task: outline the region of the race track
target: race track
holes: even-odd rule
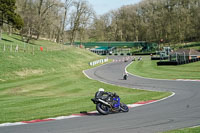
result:
[[[89,78],[112,84],[123,86],[125,87],[142,89],[158,91],[168,91],[176,93],[174,96],[163,101],[158,102],[151,104],[134,108],[131,108],[129,113],[123,113],[113,114],[105,116],[98,115],[86,116],[77,118],[54,121],[45,122],[29,124],[25,125],[14,126],[0,127],[0,133],[108,133],[155,133],[178,128],[189,127],[200,125],[200,82],[191,81],[159,80],[148,79],[137,77],[138,76],[129,75],[128,80],[122,80],[122,75],[126,66],[131,62],[130,61],[126,62],[115,62],[111,63],[95,68],[85,71]],[[119,58],[118,56],[113,58]]]

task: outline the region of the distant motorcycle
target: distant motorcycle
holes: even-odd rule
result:
[[[127,80],[128,76],[127,72],[126,74],[125,72],[123,75],[123,80]]]
[[[92,100],[95,105],[96,103],[96,109],[100,114],[105,115],[112,113],[123,112],[128,112],[129,110],[128,106],[126,104],[122,103],[120,103],[120,99],[118,95],[117,96],[115,92],[114,94],[112,93],[108,93],[108,95],[107,96],[103,96],[100,98],[94,97],[96,98],[90,99]]]
[[[127,80],[127,76],[126,73],[123,77],[124,80]]]

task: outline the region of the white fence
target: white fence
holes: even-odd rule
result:
[[[106,62],[108,62],[108,58],[104,59],[102,59],[94,61],[89,63],[90,66],[93,66],[101,63],[102,64]]]
[[[45,52],[57,51],[66,50],[68,47],[69,46],[59,45],[54,46],[50,45],[50,47],[40,46],[28,44],[23,43],[25,44],[23,45],[13,44],[9,44],[3,43],[5,44],[0,43],[0,52],[19,52],[30,53],[34,54],[34,53],[39,51],[42,52],[42,51]]]

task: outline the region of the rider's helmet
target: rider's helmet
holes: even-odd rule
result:
[[[103,91],[104,93],[104,89],[103,88],[99,88],[99,91]]]

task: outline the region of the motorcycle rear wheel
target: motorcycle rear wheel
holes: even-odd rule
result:
[[[105,115],[106,115],[110,113],[110,108],[107,106],[101,103],[97,103],[99,104],[96,104],[96,109],[100,114]]]

